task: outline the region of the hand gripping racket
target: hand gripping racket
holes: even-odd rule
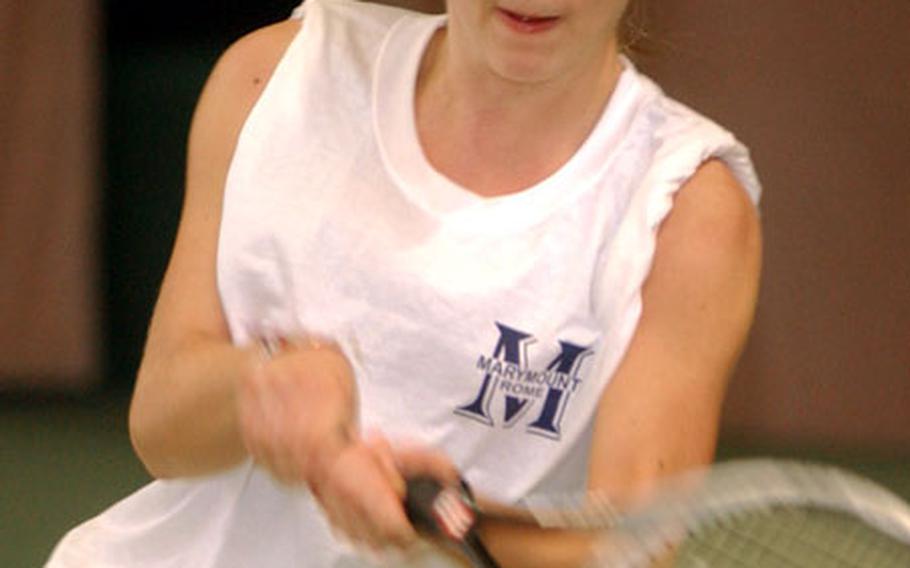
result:
[[[634,568],[653,566],[654,562],[687,568],[910,568],[910,506],[885,489],[862,477],[829,466],[776,460],[746,460],[723,463],[702,471],[692,472],[667,482],[644,503],[619,510],[597,495],[536,497],[525,499],[524,508],[495,513],[496,518],[548,528],[584,530],[603,534],[588,565],[595,567]],[[458,545],[478,568],[497,567],[472,530],[475,520],[489,515],[478,509],[467,492],[426,488],[435,484],[421,480],[425,487],[415,492],[406,509],[428,511],[428,525],[416,525]],[[457,512],[466,507],[470,514]]]
[[[405,510],[412,523],[419,532],[436,537],[440,537],[460,550],[475,567],[482,568],[498,568],[498,564],[490,554],[474,530],[480,512],[466,483],[463,481],[460,488],[444,488],[435,478],[419,477],[408,481],[405,502]]]

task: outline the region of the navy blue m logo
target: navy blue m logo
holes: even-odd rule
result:
[[[536,401],[542,401],[539,410],[527,427],[527,432],[559,440],[561,422],[569,400],[582,381],[576,376],[582,362],[592,351],[588,348],[563,341],[559,342],[560,351],[544,370],[533,370],[528,368],[527,348],[535,341],[532,335],[496,322],[500,335],[492,357],[480,356],[476,366],[485,374],[478,392],[471,402],[456,409],[455,413],[490,426],[495,426],[490,407],[497,393],[504,394],[503,425],[511,427],[534,407]]]

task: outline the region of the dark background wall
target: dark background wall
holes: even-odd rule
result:
[[[762,208],[766,242],[765,276],[755,330],[731,389],[723,430],[728,437],[839,447],[869,447],[901,451],[910,444],[910,178],[905,165],[910,152],[910,44],[904,37],[910,26],[910,5],[904,0],[860,0],[736,3],[720,0],[690,0],[668,3],[645,0],[650,37],[636,61],[673,95],[732,129],[751,147],[765,187]],[[251,0],[141,3],[109,0],[104,7],[101,67],[102,151],[99,302],[104,316],[99,344],[103,363],[98,382],[108,390],[130,389],[151,309],[172,242],[180,207],[186,133],[195,99],[218,53],[243,33],[286,16],[297,2]],[[439,7],[437,2],[410,0],[411,6]]]
[[[259,27],[286,18],[298,2],[283,0],[250,0],[180,2],[172,0],[144,3],[127,0],[108,0],[106,13],[105,86],[106,99],[104,120],[106,177],[104,192],[103,238],[106,357],[105,387],[120,390],[130,390],[139,360],[148,322],[176,230],[182,197],[186,137],[196,99],[216,58],[232,41]]]

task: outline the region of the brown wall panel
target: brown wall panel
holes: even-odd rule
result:
[[[0,387],[79,388],[97,380],[98,343],[96,288],[97,256],[95,235],[97,167],[97,137],[96,121],[98,100],[97,69],[97,12],[94,0],[7,0],[0,2],[0,228]]]
[[[655,54],[641,64],[674,95],[733,129],[752,149],[765,186],[762,208],[766,243],[764,281],[754,336],[733,384],[727,406],[726,429],[731,434],[814,443],[902,449],[910,445],[910,126],[910,4],[904,0],[875,0],[731,2],[727,0],[692,0],[651,4]]]

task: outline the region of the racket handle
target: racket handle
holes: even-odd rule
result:
[[[500,568],[498,564],[483,544],[474,529],[478,514],[467,484],[463,481],[460,489],[444,487],[436,480],[428,477],[417,477],[407,481],[404,506],[407,516],[418,532],[429,536],[440,537],[457,547],[471,562],[477,568]]]

